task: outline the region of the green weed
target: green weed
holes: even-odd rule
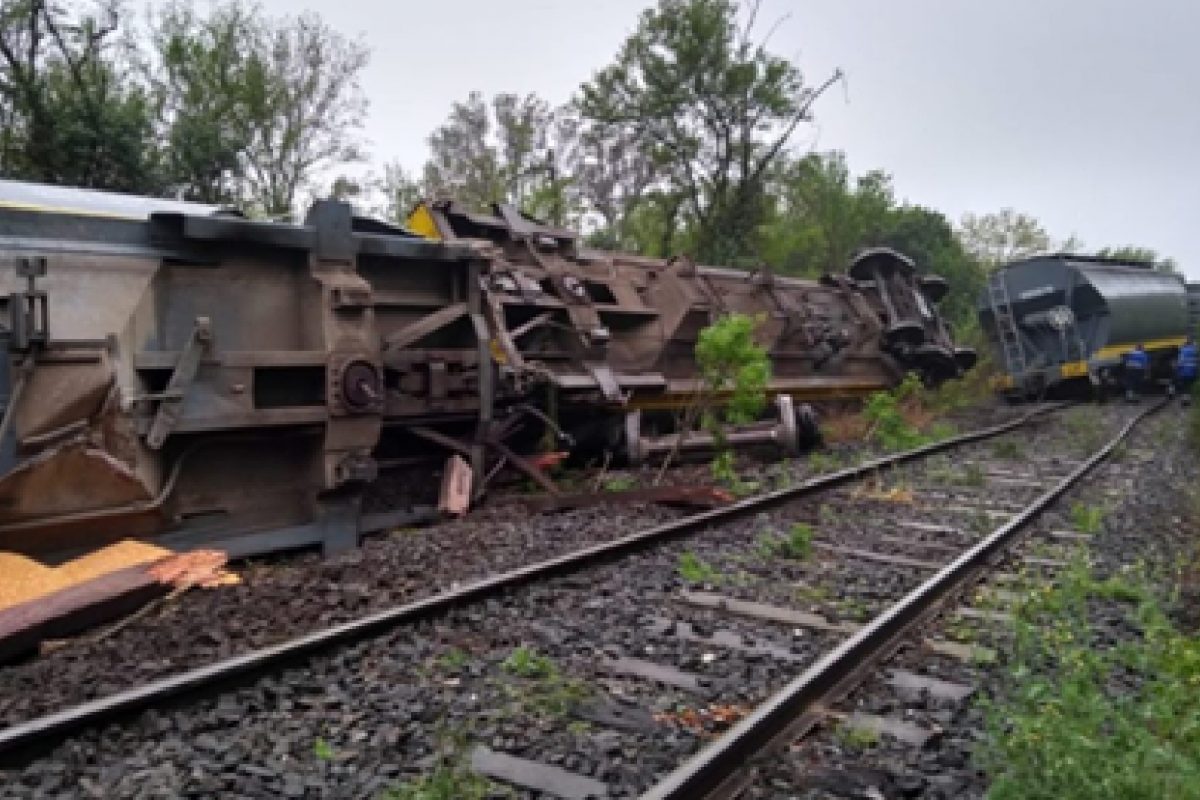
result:
[[[315,741],[313,747],[314,756],[319,760],[324,761],[331,761],[335,756],[335,752],[333,748],[327,741],[319,737]]]
[[[878,744],[880,740],[880,734],[873,729],[855,726],[844,722],[837,729],[836,733],[838,740],[844,748],[854,750],[866,750]]]
[[[808,559],[811,554],[814,531],[807,523],[797,522],[792,525],[786,536],[777,536],[770,534],[764,534],[759,540],[760,551],[764,557],[781,557],[786,559],[803,561]]]
[[[608,477],[602,484],[604,491],[613,493],[629,491],[637,487],[637,480],[634,476],[626,475]]]
[[[445,670],[452,671],[456,671],[462,669],[469,661],[469,657],[467,653],[458,648],[451,648],[438,657],[437,662],[438,666]]]
[[[507,672],[526,678],[537,678],[548,677],[556,672],[556,668],[553,662],[549,657],[539,654],[534,649],[523,646],[519,646],[502,662],[501,667]]]
[[[461,736],[443,736],[439,734],[437,759],[432,771],[422,777],[386,791],[380,796],[385,800],[481,800],[496,796],[500,788],[486,778],[471,769],[466,740]],[[505,789],[504,796],[512,796]]]
[[[680,556],[678,566],[678,573],[686,581],[693,584],[712,583],[718,582],[721,574],[712,566],[702,560],[690,551],[685,551]]]
[[[565,714],[591,695],[586,684],[564,676],[552,659],[538,653],[533,649],[522,646],[514,649],[500,666],[504,671],[520,678],[523,682],[506,684],[503,688],[506,694],[524,707],[540,715],[557,716]]]
[[[887,451],[898,451],[912,449],[927,443],[929,439],[906,421],[901,411],[901,403],[921,389],[917,376],[909,374],[897,388],[889,391],[874,392],[867,399],[863,413],[870,426],[867,437]]]
[[[1179,632],[1154,597],[1148,577],[1136,573],[1099,580],[1080,556],[1059,578],[1058,584],[1031,591],[1019,607],[1009,661],[1012,679],[1004,692],[988,704],[988,735],[979,755],[991,778],[990,796],[996,800],[1058,798],[1200,798],[1200,638]],[[1098,598],[1127,602],[1127,620],[1141,635],[1116,647],[1104,646],[1090,622],[1089,603]]]
[[[1100,507],[1087,505],[1080,503],[1076,503],[1072,506],[1071,513],[1072,524],[1079,532],[1087,534],[1095,534],[1100,531],[1104,513],[1104,509]]]

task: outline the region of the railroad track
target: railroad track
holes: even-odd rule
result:
[[[1023,419],[833,473],[789,488],[500,575],[449,592],[7,728],[0,735],[7,787],[48,790],[80,784],[106,796],[169,793],[311,796],[370,796],[421,772],[438,771],[440,750],[530,795],[701,797],[721,787],[727,792],[749,779],[739,770],[761,752],[812,725],[823,708],[987,565],[1034,517],[1106,455],[1114,442],[1070,460],[1047,456],[1057,431],[1041,411]],[[974,657],[971,649],[933,638],[924,645],[948,657]],[[1141,417],[1121,421],[1122,437]],[[437,742],[462,738],[462,747]]]

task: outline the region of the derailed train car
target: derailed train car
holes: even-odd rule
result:
[[[607,449],[635,462],[662,447],[663,424],[697,387],[692,351],[700,330],[726,310],[765,314],[764,339],[771,351],[779,419],[742,432],[743,441],[798,447],[809,421],[798,404],[810,398],[861,394],[894,385],[909,370],[936,384],[971,368],[975,354],[955,347],[934,306],[946,285],[891,250],[866,252],[843,274],[812,282],[585,250],[574,233],[550,228],[504,207],[480,216],[446,204],[422,206],[415,231],[355,215],[344,202],[317,201],[301,224],[252,221],[214,207],[0,181],[0,289],[6,304],[1,383],[7,398],[0,430],[0,549],[37,554],[66,552],[132,536],[156,536],[165,543],[222,540],[235,555],[321,543],[331,549],[352,545],[360,533],[396,524],[395,514],[364,511],[363,501],[384,471],[457,452],[471,463],[477,497],[501,463],[539,474],[527,459],[548,430],[562,447]]]
[[[1104,392],[1120,386],[1122,356],[1141,343],[1150,356],[1152,381],[1169,379],[1173,361],[1190,328],[1187,290],[1180,276],[1155,271],[1151,264],[1071,254],[1054,254],[1027,259],[1004,266],[992,273],[978,303],[978,316],[1002,367],[996,388],[1015,400],[1080,389]]]

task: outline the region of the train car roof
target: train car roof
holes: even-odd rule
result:
[[[1153,262],[1071,253],[1063,253],[1049,253],[1036,255],[1004,264],[998,269],[1005,270],[1031,263],[1050,260],[1068,262],[1084,267],[1091,266],[1105,266],[1122,267],[1136,269],[1153,270],[1154,266]]]
[[[202,216],[221,214],[241,216],[240,212],[219,206],[192,202],[148,197],[114,192],[0,179],[0,210],[5,208],[40,212],[144,221],[159,213],[175,213]]]

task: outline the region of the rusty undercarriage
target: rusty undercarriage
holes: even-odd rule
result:
[[[396,523],[388,513],[364,513],[362,498],[384,471],[457,454],[469,464],[475,501],[502,464],[542,477],[531,457],[547,445],[641,462],[673,446],[675,412],[698,388],[693,349],[701,328],[729,311],[766,315],[760,338],[771,354],[776,417],[732,434],[733,442],[796,451],[813,432],[807,400],[855,396],[893,386],[910,370],[932,384],[957,377],[974,364],[974,352],[956,347],[935,308],[947,285],[889,249],[864,252],[842,273],[812,281],[589,250],[572,231],[553,229],[504,206],[482,215],[446,202],[419,205],[407,228],[355,216],[348,204],[320,200],[300,224],[253,221],[213,207],[0,181],[0,288],[6,307],[0,390],[7,395],[0,431],[0,549],[36,555],[69,553],[130,536],[156,537],[163,542],[230,538],[238,555],[318,543],[330,550],[353,545],[361,532]],[[688,447],[705,447],[704,436],[688,436]]]

